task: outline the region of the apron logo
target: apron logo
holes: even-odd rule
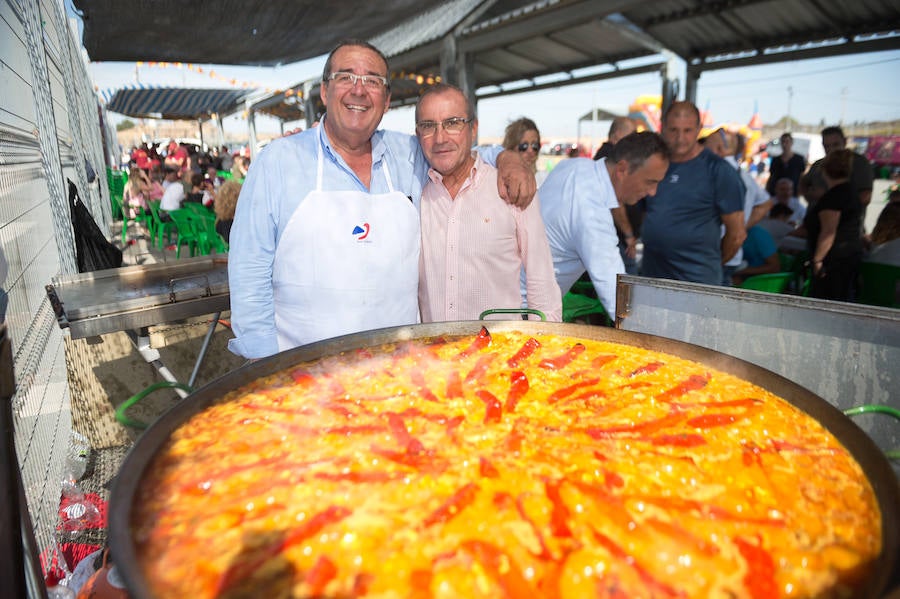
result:
[[[364,222],[362,226],[356,225],[351,234],[355,236],[359,235],[358,240],[362,240],[366,239],[370,231],[370,225]]]

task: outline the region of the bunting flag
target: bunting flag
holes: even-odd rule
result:
[[[139,68],[144,67],[167,69],[169,68],[184,69],[199,74],[203,75],[231,86],[246,89],[262,90],[267,93],[273,94],[284,93],[288,95],[304,96],[302,90],[298,89],[283,90],[262,85],[256,82],[244,81],[236,78],[223,76],[212,69],[205,69],[201,66],[191,63],[156,61],[139,61],[134,64]]]

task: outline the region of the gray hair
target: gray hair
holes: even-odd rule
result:
[[[616,163],[625,160],[629,167],[629,173],[644,165],[651,156],[659,154],[665,161],[670,161],[670,151],[660,135],[649,131],[634,132],[624,137],[614,145],[608,159],[610,163]]]

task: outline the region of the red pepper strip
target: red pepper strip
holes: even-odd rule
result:
[[[715,556],[720,553],[720,549],[715,544],[707,542],[705,539],[688,531],[683,527],[674,522],[665,522],[654,517],[650,517],[644,520],[644,524],[648,525],[660,532],[675,539],[680,542],[686,542],[694,548],[697,552],[710,556]]]
[[[753,443],[747,443],[742,446],[742,461],[745,466],[751,466],[755,463],[762,468],[763,467],[761,454],[765,451],[757,445]]]
[[[449,373],[446,391],[446,396],[448,399],[457,398],[463,398],[463,391],[459,371],[454,370]]]
[[[503,590],[503,596],[510,598],[534,597],[538,593],[525,579],[509,555],[505,553],[498,547],[492,544],[477,540],[466,540],[461,544],[461,548],[472,555],[483,567],[486,572],[495,580]]]
[[[424,445],[417,439],[410,434],[402,417],[395,413],[390,412],[386,414],[391,431],[395,439],[401,447],[403,447],[407,453],[420,453],[425,451]]]
[[[432,594],[430,589],[433,578],[433,572],[430,570],[414,570],[410,575],[410,586],[412,593],[411,599],[432,599]]]
[[[464,382],[469,383],[480,380],[486,373],[491,363],[496,356],[492,354],[488,354],[480,357],[476,364],[466,377]]]
[[[533,338],[529,338],[515,355],[507,360],[507,363],[510,368],[516,368],[524,360],[531,356],[537,348],[541,347],[540,342]]]
[[[769,552],[762,547],[762,542],[757,534],[758,544],[754,544],[738,537],[732,539],[747,563],[747,571],[743,579],[744,584],[753,599],[765,599],[776,598],[780,596],[775,578],[776,570],[774,561]]]
[[[734,514],[723,508],[693,500],[671,497],[651,496],[635,497],[636,498],[671,510],[686,511],[696,511],[701,516],[708,519],[717,519],[769,526],[784,527],[786,522],[782,519],[774,518],[766,518],[748,517]]]
[[[479,464],[480,476],[487,478],[499,478],[499,473],[495,467],[484,457],[479,457]]]
[[[682,434],[663,435],[655,437],[649,439],[652,444],[658,446],[668,446],[689,448],[707,444],[706,440],[702,435],[696,434],[680,433]]]
[[[312,567],[307,573],[304,581],[309,587],[309,592],[311,596],[322,596],[328,583],[336,577],[338,572],[337,566],[326,556],[320,555]]]
[[[688,392],[701,389],[707,385],[710,379],[710,376],[691,375],[688,379],[680,383],[674,387],[656,396],[656,399],[666,401],[680,397]]]
[[[565,353],[555,358],[541,360],[538,366],[545,369],[558,370],[568,365],[586,349],[584,345],[580,343],[577,343]]]
[[[296,385],[310,385],[315,383],[315,378],[308,370],[304,369],[298,369],[291,372],[291,376],[294,381]]]
[[[514,412],[516,406],[518,402],[525,394],[529,389],[529,382],[527,377],[522,371],[515,371],[510,374],[511,384],[503,409],[509,413]]]
[[[541,553],[537,557],[544,560],[552,560],[553,556],[543,537],[540,529],[529,515],[525,509],[524,502],[525,494],[520,494],[515,501],[515,505],[520,517],[530,525],[541,548]],[[495,501],[496,504],[496,496]]]
[[[602,469],[604,476],[604,484],[608,491],[613,491],[613,488],[622,488],[624,485],[624,480],[618,473],[604,468]]]
[[[675,597],[680,596],[684,595],[672,587],[656,579],[653,575],[640,565],[634,557],[629,554],[608,537],[592,528],[591,529],[595,539],[615,558],[628,564],[633,568],[644,583],[649,587],[667,595]],[[654,595],[657,593],[650,593]]]
[[[367,348],[361,348],[356,350],[357,357],[361,359],[369,359],[374,357],[374,354]]]
[[[633,377],[642,374],[646,374],[654,372],[664,365],[663,363],[659,362],[652,362],[638,368],[630,373],[627,377]]]
[[[491,335],[483,325],[481,330],[468,348],[460,352],[457,357],[459,359],[463,359],[473,354],[490,345],[491,339]]]
[[[673,426],[685,418],[683,415],[675,413],[658,419],[636,423],[635,424],[612,427],[602,429],[598,428],[588,428],[585,432],[593,438],[598,439],[604,438],[611,435],[623,433],[652,433]]]
[[[432,393],[428,387],[422,370],[418,368],[412,368],[410,371],[410,376],[413,384],[419,387],[419,393],[426,401],[439,402],[438,398]]]
[[[345,507],[332,505],[291,531],[282,539],[262,549],[254,559],[239,561],[230,567],[220,578],[217,584],[216,591],[217,596],[222,595],[236,584],[244,580],[257,571],[267,561],[277,556],[286,549],[314,536],[327,526],[340,521],[349,516],[353,512]]]
[[[842,452],[842,449],[827,447],[804,447],[784,441],[769,439],[769,441],[773,449],[778,452],[785,451],[814,454],[819,455],[835,455]]]
[[[388,482],[404,478],[406,474],[402,472],[349,472],[345,473],[323,472],[318,472],[314,474],[314,478],[322,480],[333,481],[346,481],[356,483],[377,483]]]
[[[375,446],[371,446],[370,451],[396,463],[411,467],[420,471],[432,473],[438,472],[442,472],[447,468],[446,460],[435,455],[433,451],[421,451],[417,453],[392,451]]]
[[[209,482],[214,480],[221,481],[246,471],[259,469],[264,470],[266,466],[275,465],[283,465],[289,455],[285,454],[275,456],[241,465],[230,467],[226,469],[209,473],[196,480],[187,483],[180,486],[180,492],[188,492],[198,489],[203,489]]]
[[[687,425],[691,427],[703,429],[729,425],[745,417],[745,415],[723,414],[707,414],[692,418],[687,421]]]
[[[374,434],[383,432],[386,430],[384,426],[375,424],[366,424],[362,425],[351,425],[334,427],[330,427],[321,431],[328,434],[335,434],[347,436],[352,435]]]
[[[350,418],[356,415],[354,412],[339,404],[334,402],[330,402],[322,406],[326,410],[332,411],[347,418]]]
[[[521,444],[524,437],[522,433],[517,428],[513,428],[506,440],[506,448],[508,451],[517,452],[521,449]]]
[[[485,424],[500,422],[502,417],[502,406],[498,398],[488,391],[484,390],[477,390],[476,395],[485,403],[486,409],[484,421]]]
[[[570,513],[561,496],[560,492],[561,482],[548,482],[545,482],[545,492],[553,507],[551,514],[550,526],[553,536],[559,537],[572,538],[572,533],[567,523],[570,517]]]
[[[741,399],[719,402],[708,402],[686,403],[677,403],[673,402],[671,405],[678,408],[709,407],[723,407],[721,408],[734,407],[753,408],[758,406],[763,403],[762,400],[754,398],[745,398]]]
[[[459,427],[465,420],[465,416],[456,416],[446,421],[446,431],[448,435],[453,433],[455,429]]]
[[[363,572],[358,574],[355,576],[351,597],[360,597],[365,595],[368,593],[369,587],[375,579],[374,574]]]
[[[438,523],[445,523],[453,518],[474,502],[478,494],[479,488],[475,483],[469,483],[457,491],[438,508],[423,520],[423,527],[428,527]]]
[[[548,403],[554,404],[561,399],[565,398],[582,388],[591,386],[596,384],[601,380],[598,378],[593,378],[559,389],[551,394],[548,398]]]
[[[507,492],[496,492],[492,500],[493,503],[496,508],[501,509],[512,508],[516,503],[512,496]]]
[[[606,364],[614,360],[619,356],[616,355],[608,354],[604,354],[596,357],[592,360],[591,364],[593,368],[601,368]]]
[[[618,389],[635,388],[639,388],[652,386],[652,383],[644,381],[635,381],[635,382],[624,384],[617,387]]]

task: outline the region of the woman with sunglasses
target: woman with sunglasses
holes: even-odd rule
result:
[[[537,171],[537,159],[541,145],[540,134],[536,125],[530,118],[522,117],[512,122],[506,127],[503,145],[504,149],[518,151],[526,164],[530,166],[535,175],[536,183],[539,188],[547,175],[546,171]]]

